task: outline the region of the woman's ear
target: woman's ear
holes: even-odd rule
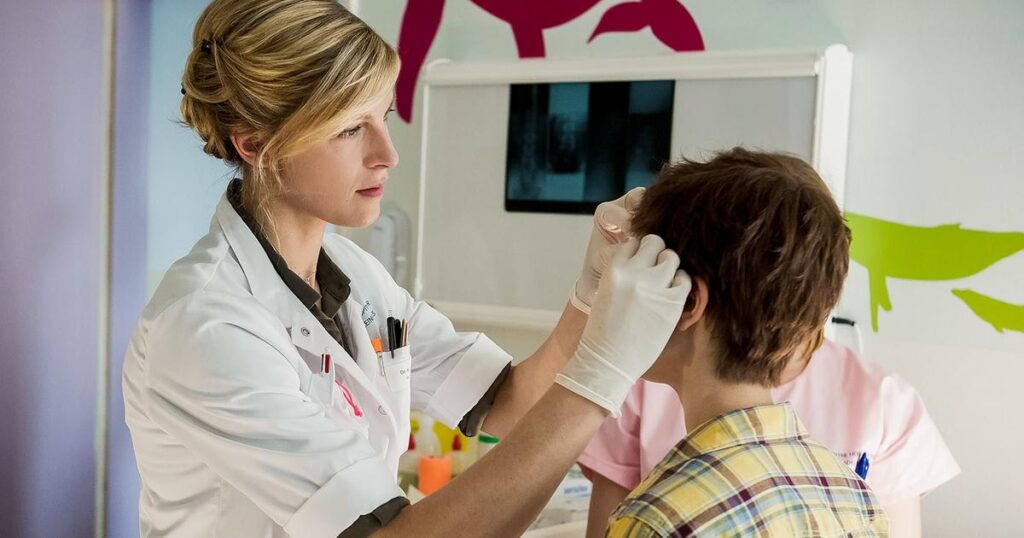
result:
[[[708,287],[706,281],[700,278],[694,278],[692,287],[689,295],[686,300],[683,313],[677,326],[678,331],[685,331],[693,326],[698,322],[703,319],[708,302]]]
[[[239,156],[250,166],[254,166],[256,161],[260,145],[259,136],[255,133],[249,132],[233,131],[230,136],[231,142]]]

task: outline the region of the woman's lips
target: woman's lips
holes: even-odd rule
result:
[[[385,185],[381,184],[374,187],[358,190],[357,193],[363,196],[374,198],[382,197]]]

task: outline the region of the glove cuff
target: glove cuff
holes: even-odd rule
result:
[[[621,404],[617,405],[572,379],[562,374],[558,374],[555,378],[555,383],[585,399],[589,400],[608,411],[610,417],[618,419],[621,415]]]
[[[615,366],[602,358],[583,340],[579,344],[575,354],[556,378],[558,384],[608,410],[614,417],[618,417],[623,403],[636,380]]]
[[[569,302],[572,306],[589,316],[592,308],[582,300],[578,295],[577,291],[579,282],[577,280],[574,284],[569,297]]]

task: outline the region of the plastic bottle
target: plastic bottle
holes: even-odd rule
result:
[[[418,431],[415,435],[415,442],[420,454],[430,456],[438,456],[442,454],[441,447],[437,436],[433,430],[434,420],[430,417],[422,414],[419,418],[419,427]]]
[[[438,421],[434,421],[432,429],[437,437],[440,445],[442,454],[447,454],[450,452],[454,436],[460,435],[457,429],[450,428]],[[462,443],[465,444],[465,438]]]
[[[463,444],[461,435],[457,435],[453,438],[451,450],[452,468],[452,477],[456,476],[460,474],[474,462],[471,454]]]
[[[419,462],[419,475],[417,488],[425,495],[430,495],[439,489],[450,481],[452,474],[452,461],[450,455],[437,456],[425,455],[421,455]]]
[[[408,491],[409,486],[417,486],[418,471],[420,452],[416,448],[416,442],[412,433],[410,433],[408,450],[400,456],[398,471],[399,487],[404,491]]]

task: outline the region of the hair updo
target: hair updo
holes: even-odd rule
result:
[[[183,122],[202,138],[204,152],[235,166],[243,175],[242,203],[272,238],[275,231],[266,203],[281,191],[281,163],[314,143],[333,136],[358,117],[370,111],[377,104],[375,98],[396,82],[399,63],[395,50],[361,20],[335,0],[214,0],[199,17],[192,38],[192,48],[183,73],[181,110]],[[255,133],[259,142],[254,165],[247,164],[235,149],[230,138],[233,132]]]

